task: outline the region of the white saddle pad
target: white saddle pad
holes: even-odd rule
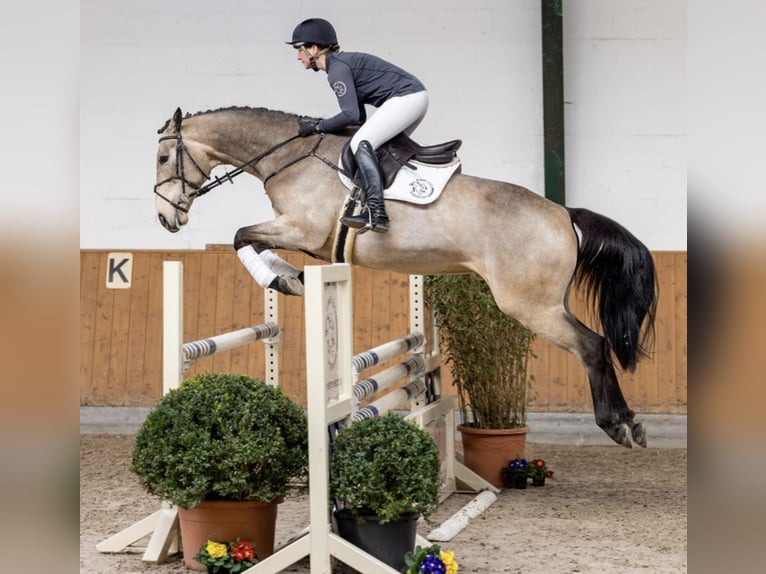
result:
[[[424,205],[431,203],[438,198],[451,177],[460,166],[462,161],[456,156],[450,163],[438,166],[414,161],[409,162],[415,169],[404,166],[399,170],[394,181],[390,187],[384,191],[384,198]],[[354,186],[352,181],[340,172],[338,172],[342,182],[349,190],[353,190]]]

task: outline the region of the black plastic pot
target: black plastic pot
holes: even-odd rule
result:
[[[409,514],[401,519],[381,524],[378,515],[364,515],[361,524],[356,520],[348,509],[335,510],[334,516],[336,520],[338,533],[341,537],[400,572],[406,572],[405,554],[414,550],[419,514],[415,513]]]

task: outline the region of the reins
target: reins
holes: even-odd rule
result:
[[[212,181],[202,186],[198,186],[187,180],[184,173],[183,157],[186,150],[180,129],[177,134],[159,137],[160,142],[170,139],[176,139],[176,174],[157,183],[154,187],[154,193],[166,201],[176,209],[188,214],[188,208],[181,203],[172,201],[158,192],[158,188],[171,181],[178,180],[182,181],[182,190],[181,197],[186,203],[209,192],[227,181],[233,184],[233,178],[245,172],[246,168],[250,167],[272,154],[291,142],[301,137],[296,134],[280,142],[231,171],[225,173],[221,176],[212,176]],[[289,161],[268,175],[263,180],[264,188],[269,180],[283,171],[303,160],[310,157],[315,157],[333,169],[346,175],[343,169],[317,152],[320,145],[324,139],[325,133],[318,133],[319,137],[310,150],[304,154]],[[187,150],[186,154],[194,165],[205,177],[206,181],[211,180],[211,175],[204,171]],[[186,193],[188,185],[193,191]]]
[[[268,180],[277,175],[286,169],[309,157],[315,157],[336,171],[347,175],[345,171],[339,166],[334,163],[330,160],[317,153],[317,150],[324,139],[325,133],[319,132],[319,137],[309,151],[303,155],[296,158],[290,161],[271,173],[263,179],[264,188]],[[301,136],[293,136],[289,141]]]

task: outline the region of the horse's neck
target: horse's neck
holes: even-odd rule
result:
[[[319,143],[316,138],[298,138],[283,147],[270,151],[280,144],[297,135],[298,127],[296,117],[287,114],[252,109],[238,112],[213,112],[190,118],[188,129],[184,123],[184,138],[201,145],[200,152],[205,153],[209,160],[211,169],[219,165],[229,165],[242,168],[247,172],[263,181],[289,167],[292,174],[318,170],[329,170],[328,163],[334,164],[339,161],[341,147],[348,136],[327,134]],[[320,157],[325,161],[295,161],[311,155]],[[336,176],[337,187],[345,194],[345,189]]]
[[[268,118],[265,113],[259,113],[256,109],[248,112],[212,112],[193,117],[184,128],[185,136],[208,147],[208,153],[213,164],[218,165],[222,164],[241,165],[290,137],[297,129],[291,130],[287,124],[281,125],[273,118]]]

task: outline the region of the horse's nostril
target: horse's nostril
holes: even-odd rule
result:
[[[168,231],[172,233],[175,233],[179,231],[179,227],[175,226],[175,227],[170,225],[169,223],[163,215],[158,215],[158,218],[162,226]]]

